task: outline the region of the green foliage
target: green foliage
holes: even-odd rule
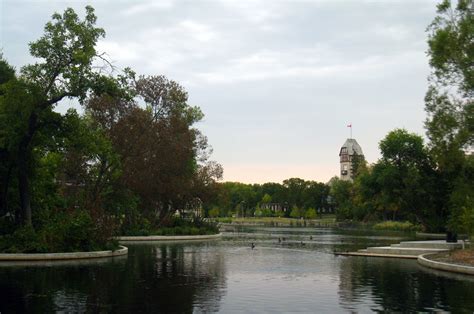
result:
[[[426,162],[427,155],[423,144],[423,140],[421,136],[408,132],[404,129],[396,129],[389,132],[381,142],[380,140],[379,146],[383,160],[389,163],[400,167],[419,166],[423,166],[423,163]]]
[[[290,213],[290,217],[293,218],[300,218],[304,216],[304,211],[302,211],[299,207],[295,206],[293,206]]]
[[[219,216],[220,212],[218,207],[213,207],[208,213],[209,217],[210,217],[214,218]]]
[[[428,116],[425,123],[430,144],[430,152],[435,162],[438,175],[436,182],[437,192],[441,197],[438,206],[444,211],[450,213],[449,230],[457,232],[462,232],[464,228],[463,215],[464,209],[471,207],[472,201],[472,189],[465,188],[472,185],[473,179],[470,168],[472,157],[465,153],[474,145],[474,68],[471,63],[474,58],[474,17],[472,10],[474,4],[473,0],[459,0],[456,6],[451,4],[451,1],[445,0],[438,5],[438,15],[429,27],[428,43],[429,47],[428,54],[432,72],[430,80],[430,85],[425,98],[425,109]]]
[[[271,203],[272,201],[272,197],[267,193],[265,193],[261,200],[261,203],[265,204],[266,203]]]
[[[338,220],[352,219],[352,215],[351,211],[352,207],[352,182],[348,181],[341,180],[336,177],[331,180],[330,194],[336,207],[336,216]]]
[[[56,98],[75,96],[84,99],[88,90],[93,87],[94,83],[100,75],[93,71],[92,63],[98,55],[95,48],[98,39],[105,36],[104,29],[94,27],[97,19],[91,6],[87,6],[85,19],[81,21],[73,9],[67,8],[62,15],[57,13],[53,14],[52,21],[47,23],[44,29],[44,35],[37,41],[30,43],[30,54],[43,61],[22,68],[22,76],[28,81],[43,85],[43,98],[39,101],[55,103]]]
[[[13,67],[9,65],[3,57],[3,54],[0,53],[0,86],[5,83],[14,78],[15,76],[15,72]],[[0,94],[1,96],[1,92],[0,90]]]
[[[305,215],[304,214],[305,219],[315,219],[317,217],[317,213],[315,209],[314,208],[310,208],[306,210]]]
[[[119,244],[111,239],[112,234],[110,229],[111,225],[111,220],[105,224],[93,219],[87,211],[79,210],[70,213],[64,212],[43,212],[36,226],[25,226],[17,229],[11,234],[0,236],[0,252],[9,253],[40,253],[63,252],[79,252],[103,250],[115,250]]]
[[[226,216],[230,216],[235,212],[238,216],[274,217],[278,217],[289,216],[291,212],[289,209],[295,206],[303,210],[302,218],[304,215],[304,210],[311,208],[330,208],[328,202],[329,186],[325,184],[313,181],[307,181],[297,178],[291,178],[280,184],[276,183],[254,184],[247,184],[232,182],[226,182],[218,185],[217,196],[211,206],[218,206],[221,210],[221,215]],[[271,203],[276,206],[277,210],[272,210],[266,205]]]
[[[474,207],[471,203],[471,206],[467,206],[463,208],[462,209],[461,219],[463,228],[470,236],[472,242],[474,239]]]
[[[452,5],[450,0],[443,0],[437,7],[437,11],[438,15],[428,27],[429,34],[428,39],[430,63],[436,78],[444,85],[452,85],[457,87],[462,91],[472,96],[474,89],[474,70],[472,64],[472,60],[474,60],[474,16],[472,12],[474,2],[471,0],[459,0],[456,6]]]
[[[206,221],[200,218],[187,219],[176,217],[168,217],[158,222],[158,221],[149,220],[141,216],[139,219],[135,219],[135,225],[122,225],[121,231],[121,235],[132,236],[164,235],[206,235],[219,233],[218,225],[214,222]]]

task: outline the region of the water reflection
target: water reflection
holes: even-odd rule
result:
[[[225,287],[225,282],[223,256],[217,251],[209,251],[207,243],[195,243],[190,245],[170,244],[129,246],[129,258],[83,261],[76,261],[76,263],[50,263],[16,266],[0,267],[0,313],[21,312],[52,312],[57,311],[72,312],[191,312],[196,309],[205,312],[219,311],[219,302]]]
[[[439,276],[441,272],[433,272],[421,267],[413,260],[390,259],[384,258],[350,257],[342,257],[340,267],[340,278],[339,291],[340,303],[343,308],[349,310],[356,310],[361,306],[373,302],[370,308],[371,310],[392,312],[435,311],[439,310],[459,312],[474,308],[474,299],[473,280],[464,276],[445,274]]]
[[[239,313],[244,312],[338,312],[397,311],[404,312],[440,310],[458,312],[472,312],[474,308],[474,278],[425,269],[412,260],[333,256],[334,251],[348,250],[377,245],[386,245],[411,237],[407,235],[373,234],[317,228],[259,228],[236,229],[226,233],[221,241],[169,243],[128,244],[130,254],[124,257],[83,261],[11,264],[0,262],[0,312],[112,312],[135,313],[178,312],[182,313],[201,312]],[[256,244],[254,250],[249,246],[252,241]]]

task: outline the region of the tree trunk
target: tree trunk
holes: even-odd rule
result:
[[[1,187],[0,194],[0,214],[2,215],[8,212],[8,192],[11,176],[12,168],[14,168],[10,165],[5,176],[4,180],[1,184],[0,189]]]
[[[22,225],[32,225],[32,218],[30,196],[29,185],[28,168],[28,164],[27,159],[28,153],[25,148],[20,148],[18,159],[18,169],[19,189],[21,210],[17,218],[20,218]]]
[[[28,123],[28,128],[26,133],[22,138],[19,144],[18,151],[18,177],[19,183],[20,205],[21,207],[19,215],[21,220],[20,220],[23,225],[32,225],[31,199],[30,195],[29,178],[29,168],[31,152],[31,142],[36,131],[37,130],[38,116],[37,112],[33,111],[30,115]]]

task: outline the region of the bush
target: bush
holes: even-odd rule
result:
[[[401,231],[421,231],[421,226],[412,224],[412,223],[407,221],[403,222],[395,221],[386,221],[375,224],[372,229],[378,230],[382,230]]]
[[[144,218],[136,219],[134,224],[124,226],[122,224],[121,231],[123,235],[132,236],[164,235],[206,235],[219,233],[218,225],[214,222],[209,222],[199,217],[195,217],[194,219],[187,219],[169,216],[171,217],[166,217],[159,223],[151,223],[148,219]],[[142,222],[142,225],[141,225],[136,222]],[[134,227],[132,228],[126,228],[128,227]]]
[[[222,223],[229,223],[229,224],[233,222],[231,221],[233,221],[231,217],[222,217],[224,218],[219,218],[218,221]]]
[[[305,218],[308,219],[315,219],[317,215],[316,210],[314,208],[310,208],[306,210],[305,214]]]
[[[474,207],[472,204],[471,206],[467,206],[463,208],[462,209],[462,217],[461,215],[462,221],[462,228],[463,226],[465,232],[470,236],[472,242],[473,240],[474,242]]]
[[[11,234],[0,237],[0,251],[7,253],[42,253],[65,252],[92,251],[101,250],[115,250],[118,246],[117,241],[112,240],[110,233],[114,226],[107,218],[93,219],[87,211],[81,210],[72,212],[50,212],[40,214],[40,222],[36,222],[36,230],[31,226],[20,227]]]
[[[209,217],[213,217],[214,218],[219,216],[220,212],[218,207],[212,207],[214,208],[210,209],[208,213]]]

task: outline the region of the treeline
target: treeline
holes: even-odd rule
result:
[[[174,211],[195,208],[210,198],[216,179],[222,178],[222,166],[208,159],[211,151],[205,136],[194,125],[204,117],[200,109],[189,105],[187,92],[177,83],[162,76],[139,76],[129,69],[116,76],[107,74],[108,63],[95,48],[98,39],[104,36],[105,31],[95,26],[96,20],[93,8],[87,6],[85,19],[81,20],[71,8],[60,14],[54,14],[51,21],[46,24],[43,37],[30,44],[30,53],[38,62],[22,67],[18,72],[0,55],[0,234],[10,234],[9,243],[21,241],[17,245],[27,251],[81,250],[107,246],[112,235],[171,225]],[[61,100],[76,99],[84,109],[81,115],[72,108],[62,115],[54,110]]]
[[[382,157],[377,163],[369,166],[364,162],[354,165],[355,175],[354,181],[344,181],[334,178],[330,181],[331,191],[335,204],[338,219],[365,221],[393,220],[406,221],[422,225],[426,231],[443,231],[450,212],[442,205],[446,197],[441,180],[441,175],[436,168],[436,164],[420,136],[409,132],[403,129],[397,129],[389,133],[379,144]]]
[[[329,212],[331,206],[328,202],[329,186],[323,183],[319,183],[314,181],[308,181],[298,178],[291,178],[283,181],[283,184],[276,183],[254,184],[248,184],[233,182],[228,182],[220,183],[217,188],[214,200],[206,204],[206,210],[209,217],[230,217],[234,216],[241,217],[280,217],[307,218],[311,219],[316,217],[317,212]]]

